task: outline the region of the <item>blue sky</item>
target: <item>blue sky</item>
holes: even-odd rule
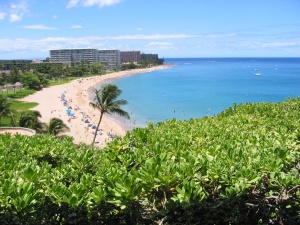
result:
[[[161,58],[184,57],[300,57],[300,0],[294,0],[143,0],[0,0],[0,59],[43,59],[49,56],[49,49],[77,48],[118,49],[122,51],[133,50],[139,50],[145,53],[156,53]]]

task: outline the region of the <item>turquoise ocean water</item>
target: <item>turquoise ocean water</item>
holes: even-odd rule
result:
[[[215,115],[227,108],[233,106],[233,103],[260,102],[278,102],[290,97],[296,97],[300,96],[300,58],[173,58],[169,58],[164,61],[175,65],[166,69],[124,77],[110,82],[117,85],[122,91],[121,98],[128,100],[128,105],[122,107],[131,114],[131,121],[122,121],[126,127],[134,127],[139,126],[143,127],[150,122],[156,123],[175,118],[179,120],[185,120],[196,117],[200,118],[209,115]]]

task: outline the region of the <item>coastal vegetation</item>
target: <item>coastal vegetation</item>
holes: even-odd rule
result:
[[[180,121],[174,119],[155,124],[149,124],[147,128],[137,128],[130,132],[123,138],[117,138],[101,150],[95,150],[83,145],[78,147],[72,144],[72,137],[61,140],[48,135],[30,137],[17,135],[13,137],[8,134],[0,136],[0,221],[4,224],[300,224],[300,181],[299,177],[300,147],[300,97],[277,103],[249,103],[232,106],[216,116]]]
[[[41,115],[39,111],[27,110],[36,104],[32,103],[22,103],[18,101],[13,100],[17,102],[13,108],[13,102],[9,102],[7,98],[0,95],[0,127],[3,126],[2,122],[2,118],[6,118],[4,125],[9,126],[13,126],[13,127],[17,126],[34,129],[38,134],[47,133],[51,134],[55,136],[61,133],[69,130],[68,126],[59,118],[51,118],[48,124],[40,121]],[[19,105],[24,105],[27,107],[16,107],[16,105],[21,106]]]
[[[51,118],[48,124],[46,123],[43,124],[44,128],[43,132],[48,133],[54,136],[56,136],[61,133],[64,132],[69,131],[69,127],[59,118]]]
[[[6,98],[2,96],[0,96],[0,126],[2,122],[2,118],[5,117],[12,118],[15,111],[12,109],[11,108],[12,103],[10,102],[8,102],[7,98]]]
[[[50,86],[61,84],[69,82],[74,79],[78,79],[80,77],[88,77],[98,75],[103,75],[111,72],[104,63],[100,63],[96,62],[89,64],[87,60],[82,60],[78,65],[70,66],[59,63],[52,63],[46,62],[36,65],[32,66],[28,63],[24,63],[22,67],[18,67],[15,62],[11,65],[11,69],[8,71],[2,71],[0,74],[0,90],[2,95],[11,98],[21,98],[32,94],[36,91],[40,90],[45,87]],[[148,60],[143,60],[138,64],[129,63],[122,66],[121,70],[138,69],[142,68],[146,68],[150,66],[162,65],[164,61],[163,59],[146,59]],[[2,67],[0,63],[0,70]]]
[[[136,64],[132,62],[126,63],[125,63],[121,66],[121,70],[125,70],[136,69],[145,68],[158,65],[162,65],[164,63],[164,59],[156,58],[152,58],[154,59],[145,59],[140,61],[139,64]]]
[[[96,129],[92,143],[93,147],[96,139],[97,133],[99,129],[102,118],[105,113],[112,114],[118,114],[118,115],[129,119],[130,118],[128,113],[121,108],[121,106],[126,105],[127,101],[123,99],[117,99],[120,95],[121,94],[121,90],[115,85],[109,84],[105,84],[107,85],[103,85],[100,89],[95,89],[94,92],[95,96],[94,98],[94,102],[90,102],[90,104],[93,108],[97,108],[100,112],[99,120]]]
[[[0,95],[1,102],[4,100],[8,103],[10,104],[9,107],[13,112],[13,114],[14,120],[18,121],[22,113],[29,110],[37,105],[37,103],[29,102],[23,102],[18,100],[12,99],[8,99],[4,96],[2,96]],[[6,117],[3,117],[1,120],[0,126],[12,126],[10,116]]]
[[[43,123],[39,122],[41,121],[38,119],[42,117],[39,111],[33,111],[29,110],[31,111],[23,111],[20,116],[19,121],[19,126],[22,127],[29,128],[34,130],[38,133],[42,133],[43,131]]]

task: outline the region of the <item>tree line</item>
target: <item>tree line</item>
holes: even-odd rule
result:
[[[22,82],[23,86],[29,89],[38,90],[42,89],[44,87],[49,85],[50,80],[58,78],[73,77],[81,77],[87,75],[95,75],[104,74],[104,65],[100,63],[96,62],[89,64],[85,59],[79,64],[71,67],[67,65],[61,64],[42,63],[38,65],[31,66],[30,64],[24,64],[20,67],[15,64],[11,68],[9,72],[2,71],[0,74],[0,87],[9,84],[14,84],[17,82]],[[4,67],[0,65],[0,70]]]
[[[0,86],[3,86],[9,84],[13,85],[17,82],[22,83],[23,87],[34,90],[39,90],[49,85],[50,80],[59,78],[76,77],[81,77],[89,75],[101,75],[106,73],[107,69],[107,65],[102,63],[96,62],[90,63],[86,60],[82,60],[81,62],[74,66],[70,66],[60,63],[50,63],[46,61],[44,63],[32,65],[24,62],[20,67],[15,61],[8,72],[2,71],[0,74]],[[164,64],[164,59],[158,59],[148,59],[142,60],[137,64],[132,63],[134,62],[123,64],[121,70],[144,68],[151,66],[160,65]],[[0,70],[4,68],[4,64],[0,64]]]
[[[142,68],[146,68],[150,66],[162,65],[164,63],[164,59],[158,58],[152,58],[154,59],[149,59],[139,60],[141,61],[137,64],[133,63],[134,62],[125,63],[121,66],[121,70],[137,69]]]

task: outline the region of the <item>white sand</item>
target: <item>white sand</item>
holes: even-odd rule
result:
[[[127,71],[123,71],[104,75],[87,78],[82,78],[74,80],[69,83],[45,88],[41,91],[37,92],[34,94],[21,99],[22,101],[39,103],[39,105],[31,109],[40,112],[42,116],[41,121],[44,122],[49,123],[50,119],[55,117],[60,118],[67,124],[70,129],[70,131],[63,134],[74,137],[73,143],[77,144],[84,143],[91,144],[94,136],[95,129],[88,127],[89,122],[97,124],[99,119],[100,112],[89,105],[90,101],[88,92],[86,91],[90,88],[96,88],[102,81],[109,79],[115,79],[124,76],[141,73],[150,72],[154,70],[163,69],[171,65],[162,65],[160,66],[144,69],[139,69]],[[106,116],[105,114],[100,125],[102,135],[97,135],[96,142],[100,148],[104,147],[107,142],[112,139],[107,135],[109,131],[115,135],[124,136],[126,133],[125,129],[120,125],[120,122],[114,120]],[[76,117],[72,119],[66,112],[67,108],[63,103],[61,96],[64,93],[68,101],[68,105],[72,107],[71,111]],[[90,118],[88,124],[82,121],[83,115],[88,115]],[[75,110],[76,108],[80,109]]]

